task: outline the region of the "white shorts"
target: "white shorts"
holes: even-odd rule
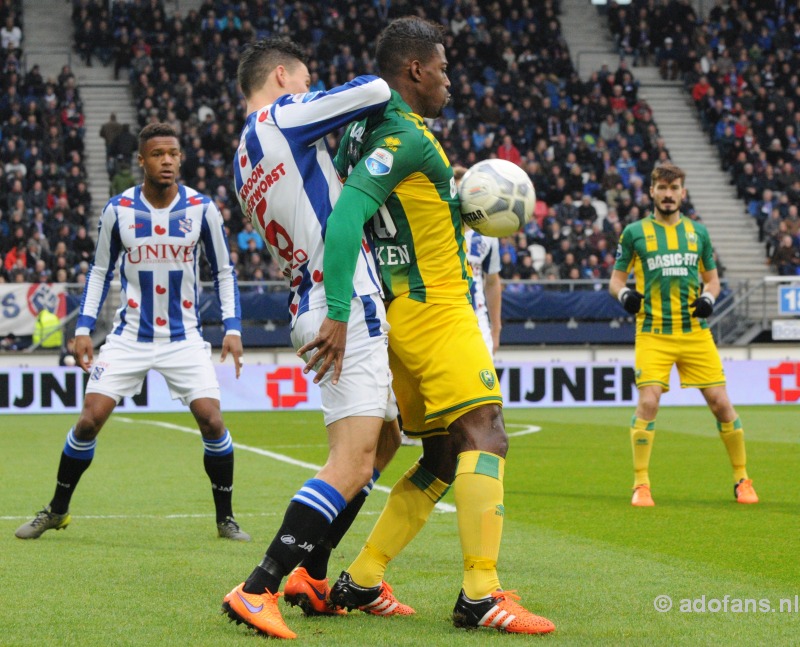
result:
[[[85,394],[99,393],[112,398],[118,403],[124,397],[140,394],[147,373],[150,369],[157,371],[165,378],[172,399],[179,399],[186,405],[199,398],[220,399],[220,389],[211,357],[211,345],[202,339],[163,343],[146,343],[127,340],[111,333],[93,363]]]
[[[494,358],[494,344],[491,331],[491,326],[486,312],[485,311],[480,314],[476,313],[480,330],[485,343],[489,351],[490,356]]]
[[[355,297],[351,303],[351,313],[348,323],[346,347],[342,371],[337,385],[331,384],[333,369],[329,369],[320,381],[322,410],[326,426],[341,419],[352,416],[373,416],[392,421],[397,415],[397,406],[391,387],[391,373],[388,360],[388,326],[383,302],[377,294],[372,297]],[[296,349],[313,340],[316,336],[327,314],[327,308],[316,308],[301,314],[297,319],[291,334],[292,343]],[[302,358],[307,362],[311,357],[307,354]]]

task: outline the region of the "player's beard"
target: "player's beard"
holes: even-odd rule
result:
[[[671,203],[666,205],[662,204],[657,206],[657,208],[661,216],[665,218],[669,218],[679,211],[680,207],[680,204]]]

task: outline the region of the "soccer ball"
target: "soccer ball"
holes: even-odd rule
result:
[[[462,217],[464,223],[481,234],[493,237],[511,236],[529,221],[534,211],[536,199],[534,186],[526,172],[514,163],[499,159],[490,159],[476,163],[464,174],[459,189]]]

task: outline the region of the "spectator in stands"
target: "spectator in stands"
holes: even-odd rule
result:
[[[255,249],[259,250],[263,249],[263,240],[259,234],[255,231],[251,222],[245,221],[243,228],[236,237],[238,249],[242,252],[250,248],[250,241],[255,241]]]
[[[674,47],[674,40],[670,37],[666,37],[663,42],[663,46],[659,50],[656,57],[656,61],[661,78],[665,80],[677,80],[680,67],[678,52]]]
[[[123,27],[117,32],[115,41],[113,46],[114,60],[114,80],[118,79],[119,75],[119,71],[123,68],[130,68],[132,57],[132,45],[128,29]]]
[[[127,163],[129,170],[132,163],[132,158],[134,154],[138,149],[138,139],[131,131],[130,124],[122,124],[122,130],[113,141],[111,148],[111,153],[117,164],[123,162]]]
[[[22,53],[21,46],[23,38],[22,30],[15,22],[15,14],[9,13],[5,19],[4,25],[0,30],[0,47],[2,47],[4,58],[10,54],[20,59]]]
[[[496,154],[499,159],[507,160],[519,166],[522,162],[522,158],[519,149],[514,144],[511,135],[505,134],[503,136],[501,145],[497,149]]]
[[[27,247],[27,242],[20,241],[6,253],[4,260],[4,269],[10,274],[15,271],[22,270],[24,274],[28,267],[33,267],[34,261],[30,258]]]
[[[77,262],[84,261],[91,262],[94,252],[94,241],[89,237],[85,226],[79,226],[76,231],[75,236],[72,242],[72,250],[76,257]]]
[[[776,248],[770,260],[770,264],[776,269],[779,275],[784,276],[796,275],[800,266],[800,249],[794,243],[793,237],[787,233],[782,236],[779,246]],[[8,267],[8,261],[5,266]]]
[[[111,180],[109,191],[110,191],[109,196],[113,196],[121,193],[126,189],[135,185],[136,181],[132,173],[130,163],[123,158],[118,163],[118,168]]]
[[[783,236],[788,231],[786,223],[783,219],[780,209],[776,207],[772,209],[769,217],[764,224],[763,233],[765,244],[766,258],[770,259],[778,246]]]
[[[106,156],[109,160],[113,158],[112,151],[112,146],[116,138],[123,131],[123,126],[117,120],[117,115],[113,111],[109,116],[109,120],[102,125],[98,135],[105,141],[106,152]]]

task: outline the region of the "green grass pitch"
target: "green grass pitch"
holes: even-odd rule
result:
[[[651,468],[655,509],[634,509],[629,504],[632,475],[627,426],[632,410],[624,408],[506,410],[511,443],[505,478],[505,528],[499,568],[504,587],[517,590],[526,606],[556,622],[556,633],[543,637],[510,636],[487,630],[470,632],[454,629],[449,618],[460,584],[460,558],[455,513],[437,511],[415,541],[390,566],[386,576],[399,598],[417,608],[414,617],[383,619],[355,612],[345,617],[308,619],[281,603],[286,621],[305,645],[352,646],[523,644],[533,640],[561,645],[795,645],[800,631],[797,566],[800,557],[797,412],[795,407],[740,407],[748,444],[748,465],[762,503],[746,507],[733,502],[731,468],[709,412],[703,408],[665,408],[660,411]],[[222,596],[249,574],[270,541],[291,495],[326,457],[326,443],[320,413],[228,413],[225,418],[237,444],[234,504],[238,520],[255,540],[247,545],[217,539],[210,490],[202,465],[202,446],[188,414],[115,415],[100,435],[94,463],[83,478],[72,503],[73,522],[65,531],[50,531],[36,541],[17,541],[12,532],[51,498],[60,451],[74,416],[5,416],[0,431],[0,583],[0,645],[257,645],[262,640],[218,614]],[[332,556],[330,574],[334,579],[355,555],[385,501],[385,490],[374,491],[351,531]],[[388,488],[418,455],[419,448],[403,447],[378,484]],[[664,594],[672,599],[672,611],[657,612],[653,601]]]

